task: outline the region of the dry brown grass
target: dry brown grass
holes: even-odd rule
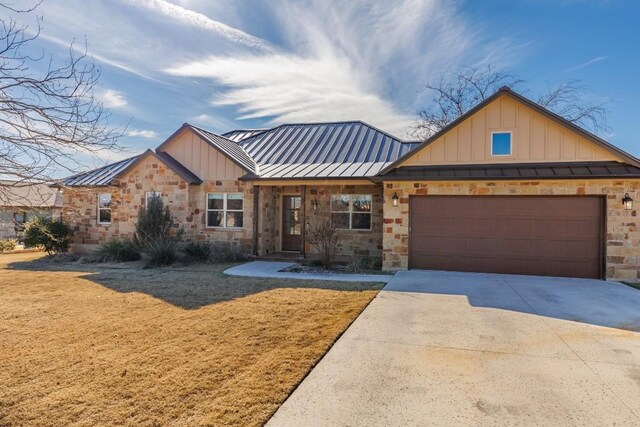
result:
[[[223,266],[201,265],[171,269],[141,270],[134,265],[118,268],[90,265],[48,263],[39,259],[40,254],[0,255],[0,425],[77,426],[112,425],[262,425],[352,321],[377,293],[381,285],[328,282],[289,281],[227,277],[222,274]]]

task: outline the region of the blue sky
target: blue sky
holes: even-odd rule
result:
[[[316,0],[172,0],[45,0],[38,12],[43,18],[39,43],[56,57],[63,54],[72,40],[88,42],[89,51],[103,72],[96,94],[112,112],[113,123],[129,123],[129,134],[120,142],[133,152],[156,146],[186,121],[219,133],[236,128],[266,127],[285,122],[362,119],[404,138],[417,110],[428,103],[423,84],[463,65],[492,64],[516,74],[534,94],[549,84],[578,79],[589,88],[595,100],[610,100],[608,122],[611,130],[606,139],[640,157],[640,82],[640,3],[636,0],[396,0],[379,1],[363,0],[338,1]],[[131,154],[105,154],[102,162]]]

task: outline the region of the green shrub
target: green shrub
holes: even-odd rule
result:
[[[212,245],[211,261],[216,262],[233,262],[244,261],[249,258],[249,254],[245,247],[237,244],[232,244],[228,242],[214,242]]]
[[[7,251],[11,251],[15,249],[17,245],[17,241],[14,239],[10,239],[2,238],[4,239],[0,239],[0,252]]]
[[[138,219],[134,236],[134,242],[143,250],[159,242],[164,243],[170,240],[177,242],[180,240],[184,232],[183,228],[177,228],[174,223],[169,207],[164,207],[163,201],[161,197],[157,195],[153,195],[148,201],[146,207],[140,207],[138,214]]]
[[[156,240],[147,245],[143,253],[144,267],[146,268],[170,265],[179,260],[179,254],[177,242],[172,239],[157,238]]]
[[[184,250],[185,254],[191,259],[197,261],[207,261],[210,257],[212,253],[212,245],[208,242],[190,242],[185,245]]]
[[[72,234],[72,228],[61,219],[55,219],[35,217],[25,226],[24,239],[24,243],[26,247],[41,247],[49,254],[53,254],[63,252],[67,252],[69,247]]]
[[[96,260],[102,262],[126,262],[139,260],[141,256],[137,246],[130,240],[122,240],[114,238],[102,244],[94,254]]]

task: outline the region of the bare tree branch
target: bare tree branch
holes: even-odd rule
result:
[[[427,83],[424,89],[432,94],[432,101],[430,106],[418,111],[418,117],[412,129],[414,135],[418,138],[424,140],[433,135],[494,93],[501,87],[506,86],[513,88],[522,85],[524,81],[509,73],[500,70],[490,65],[482,67],[464,67],[459,71],[442,78],[435,83]],[[589,100],[587,89],[575,82],[566,82],[554,87],[549,85],[547,91],[538,98],[537,102],[542,106],[552,111],[570,121],[595,133],[607,131],[606,118],[606,102],[593,102]]]
[[[79,158],[91,156],[106,150],[121,150],[116,141],[124,134],[125,129],[113,127],[109,124],[109,114],[93,96],[93,91],[100,77],[100,69],[88,58],[86,42],[80,50],[71,42],[66,58],[60,61],[42,52],[39,56],[31,52],[38,51],[36,43],[40,34],[39,17],[35,16],[38,27],[33,31],[25,24],[20,24],[15,18],[2,16],[0,20],[0,178],[26,183],[50,182],[56,173],[74,173],[81,169]],[[4,0],[0,6],[18,16],[28,17],[35,12],[41,2],[17,6]]]

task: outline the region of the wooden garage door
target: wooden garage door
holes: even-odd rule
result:
[[[602,278],[602,255],[603,199],[599,197],[481,196],[411,196],[410,201],[410,215],[409,262],[410,268],[458,271],[592,278]]]

